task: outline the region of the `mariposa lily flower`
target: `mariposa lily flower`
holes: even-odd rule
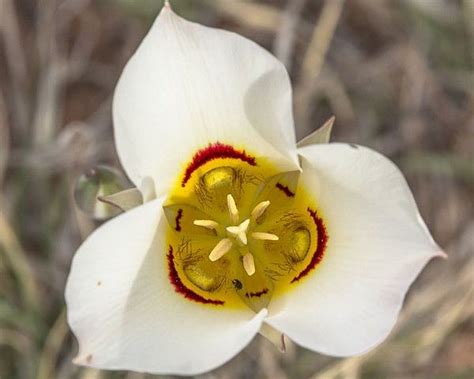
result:
[[[230,32],[213,29],[183,20],[166,5],[122,74],[115,93],[113,109],[117,150],[126,172],[137,188],[107,199],[128,211],[99,227],[80,247],[74,258],[66,290],[69,323],[79,342],[78,364],[107,369],[125,369],[155,373],[195,374],[213,369],[236,355],[259,332],[270,337],[284,335],[303,347],[329,355],[347,356],[366,352],[384,340],[395,323],[407,289],[431,257],[443,255],[420,216],[411,193],[400,171],[385,157],[365,147],[340,143],[328,143],[331,122],[296,145],[295,141],[290,80],[284,66],[257,44]]]

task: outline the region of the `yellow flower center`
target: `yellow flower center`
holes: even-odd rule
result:
[[[175,185],[164,207],[169,226],[167,235],[168,247],[167,261],[170,282],[178,293],[191,301],[214,306],[237,307],[244,304],[256,311],[267,306],[271,299],[294,286],[313,271],[323,258],[327,237],[325,226],[314,204],[298,179],[299,172],[280,172],[262,157],[258,159],[228,145],[216,143],[196,153]]]

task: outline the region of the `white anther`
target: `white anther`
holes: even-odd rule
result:
[[[228,193],[227,198],[227,202],[229,213],[231,220],[233,223],[237,223],[239,219],[239,212],[236,205],[235,201],[232,195]]]
[[[209,256],[209,259],[214,262],[221,258],[224,255],[231,249],[232,245],[232,240],[228,238],[225,238],[218,242],[216,246],[214,247]]]
[[[215,230],[219,225],[218,223],[212,220],[194,220],[193,223],[194,225],[203,227],[208,229]]]
[[[251,214],[251,218],[254,220],[258,219],[261,215],[262,216],[270,204],[270,201],[263,201],[258,204],[255,207],[252,211]]]
[[[239,225],[237,226],[230,226],[226,228],[227,231],[242,242],[242,244],[246,245],[248,241],[247,242],[247,237],[246,233],[249,226],[250,221],[248,218]]]
[[[246,272],[249,276],[252,276],[255,272],[255,265],[253,255],[249,252],[243,256],[243,266]]]
[[[279,237],[276,235],[271,233],[259,232],[254,232],[253,234],[252,232],[252,237],[257,240],[264,240],[275,241],[279,240]]]

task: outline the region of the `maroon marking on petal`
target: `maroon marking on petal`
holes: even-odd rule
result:
[[[220,305],[224,305],[224,301],[218,300],[208,299],[192,291],[191,289],[187,288],[181,280],[175,267],[173,251],[173,248],[170,244],[169,249],[167,256],[168,261],[169,277],[171,284],[175,287],[175,291],[179,293],[188,299],[198,302],[206,304]]]
[[[294,197],[295,195],[295,193],[291,191],[288,187],[278,182],[277,184],[276,182],[276,188],[282,191],[286,196],[290,197]]]
[[[248,292],[244,295],[248,298],[257,297],[261,297],[261,296],[266,294],[270,291],[269,290],[268,288],[264,288],[263,290],[256,292]]]
[[[236,150],[233,146],[217,142],[216,143],[210,144],[206,147],[196,152],[187,168],[186,168],[184,176],[182,180],[181,186],[184,187],[190,178],[193,172],[211,160],[222,158],[227,158],[238,159],[251,165],[256,167],[256,161],[255,157],[249,155],[243,150]]]
[[[308,207],[308,211],[312,219],[315,223],[318,241],[317,247],[307,267],[291,280],[291,283],[298,281],[305,276],[319,264],[323,258],[326,247],[327,246],[328,236],[323,220],[318,216],[316,211],[314,211]]]
[[[175,230],[179,232],[182,230],[180,221],[183,215],[183,209],[179,209],[176,216],[175,221]]]

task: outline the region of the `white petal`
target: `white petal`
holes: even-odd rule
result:
[[[333,115],[331,118],[326,121],[323,125],[312,133],[305,137],[297,143],[297,147],[300,148],[310,145],[315,144],[329,143],[335,118]]]
[[[251,41],[230,32],[210,28],[187,21],[174,14],[169,7],[165,6],[135,54],[125,68],[115,93],[113,110],[117,148],[123,165],[128,174],[137,186],[143,177],[150,176],[155,180],[159,197],[196,151],[216,142],[234,145],[252,154],[271,157],[287,169],[298,169],[292,110],[291,87],[285,67],[269,53]]]
[[[194,303],[177,294],[169,281],[166,263],[166,249],[162,241],[163,231],[166,222],[162,216],[162,199],[157,199],[124,214],[103,225],[88,238],[76,253],[66,288],[66,300],[68,308],[68,321],[79,342],[80,349],[75,362],[79,364],[104,369],[120,369],[156,373],[195,374],[209,370],[224,363],[236,354],[259,332],[266,309],[256,315],[250,311],[235,311],[218,309],[213,306]]]
[[[144,203],[148,202],[157,198],[155,184],[154,179],[148,176],[146,176],[141,180],[141,184],[139,188],[139,189],[142,195]]]
[[[406,291],[421,270],[431,258],[444,255],[431,237],[417,210],[413,197],[402,175],[393,163],[379,154],[360,146],[341,144],[307,146],[299,150],[302,156],[303,173],[301,179],[308,188],[318,188],[317,205],[328,232],[328,243],[323,260],[313,273],[303,279],[287,296],[272,303],[269,310],[271,317],[266,321],[300,345],[329,355],[344,356],[363,353],[381,342],[388,334],[396,322]]]

